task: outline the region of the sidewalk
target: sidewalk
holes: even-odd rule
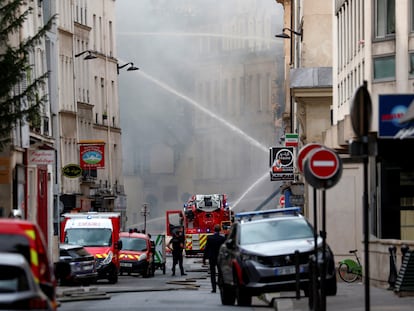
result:
[[[365,286],[361,283],[350,283],[338,282],[338,291],[336,296],[327,296],[326,311],[365,311]],[[414,292],[412,292],[413,296],[398,296],[394,291],[371,286],[370,291],[370,311],[410,311],[414,310]],[[302,296],[298,301],[295,297],[295,293],[282,293],[280,297],[269,295],[265,298],[270,302],[274,297],[274,306],[276,311],[309,311],[308,298]]]

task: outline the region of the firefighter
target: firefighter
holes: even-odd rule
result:
[[[211,283],[212,287],[212,293],[216,293],[216,273],[217,259],[220,247],[225,241],[225,237],[220,234],[220,225],[216,224],[214,227],[214,234],[208,236],[206,245],[205,250],[203,256],[203,264],[206,265],[206,259],[208,259],[209,263]]]
[[[184,237],[181,231],[177,230],[175,230],[173,238],[169,241],[168,246],[168,247],[172,252],[173,259],[172,268],[172,276],[175,276],[175,268],[178,263],[181,273],[182,276],[187,275],[184,271],[183,264],[183,256],[184,242]]]

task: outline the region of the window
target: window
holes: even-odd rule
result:
[[[375,38],[384,38],[391,35],[395,35],[395,0],[376,0],[375,21]]]
[[[374,58],[374,80],[389,79],[395,78],[395,56],[393,55],[391,56],[380,57]]]
[[[413,52],[409,54],[409,63],[410,65],[409,70],[409,74],[410,76],[414,76],[414,52]]]
[[[410,21],[411,25],[410,28],[411,32],[414,32],[414,0],[411,0],[410,3]]]

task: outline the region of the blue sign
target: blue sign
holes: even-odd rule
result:
[[[378,136],[381,138],[394,138],[398,139],[407,138],[414,138],[414,114],[411,120],[404,122],[402,122],[401,118],[406,115],[408,111],[413,110],[414,106],[410,108],[410,106],[414,104],[414,94],[391,94],[387,95],[379,95],[379,131]]]

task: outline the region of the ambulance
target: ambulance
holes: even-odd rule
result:
[[[61,243],[77,245],[81,245],[90,253],[95,256],[97,267],[98,279],[107,279],[109,283],[114,284],[118,282],[118,276],[120,269],[119,253],[122,248],[122,243],[120,240],[120,214],[107,212],[89,212],[85,213],[69,213],[63,214],[63,220],[61,226]]]

